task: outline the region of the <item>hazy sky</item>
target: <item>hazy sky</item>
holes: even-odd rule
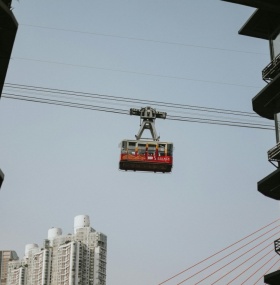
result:
[[[34,242],[41,245],[51,227],[61,227],[65,234],[73,232],[74,217],[79,214],[89,214],[92,227],[108,236],[107,285],[131,285],[156,284],[265,225],[279,217],[279,203],[263,196],[257,190],[257,182],[273,171],[274,167],[267,160],[267,150],[275,145],[274,131],[164,120],[158,120],[156,126],[162,140],[174,142],[174,171],[170,174],[155,174],[123,172],[118,170],[119,142],[125,138],[133,139],[139,128],[139,118],[129,116],[27,102],[2,98],[0,104],[0,166],[6,176],[0,192],[0,249],[14,249],[22,258],[25,244]],[[213,0],[119,0],[82,0],[21,0],[13,2],[13,11],[19,23],[19,27],[5,83],[20,84],[132,98],[252,112],[251,100],[264,85],[260,72],[269,62],[268,45],[265,41],[238,35],[238,31],[255,9]],[[110,107],[125,109],[144,106],[112,102]],[[154,104],[158,111],[166,111]],[[4,93],[13,92],[5,87]]]

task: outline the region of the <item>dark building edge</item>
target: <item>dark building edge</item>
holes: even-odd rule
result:
[[[16,35],[18,27],[18,23],[11,10],[11,0],[0,0],[0,63],[1,61],[0,68],[0,100],[2,93],[4,84],[6,76],[11,55]],[[4,180],[4,174],[0,168],[0,189]]]
[[[239,34],[268,40],[274,40],[277,35],[279,35],[280,25],[280,4],[279,0],[221,0],[223,1],[257,8],[256,10],[239,31]],[[278,75],[252,99],[253,110],[261,116],[269,119],[273,119],[275,113],[279,113],[280,109],[280,97],[279,92],[280,88],[280,72],[278,69]],[[278,169],[267,176],[258,182],[258,191],[270,198],[280,200],[280,164],[279,162]],[[280,270],[264,275],[264,283],[270,285],[280,285]],[[280,253],[276,251],[279,255]]]
[[[0,69],[0,99],[2,92],[6,76],[11,55],[16,35],[18,27],[18,24],[15,17],[10,9],[10,1],[6,1],[0,0],[0,58],[1,62]]]

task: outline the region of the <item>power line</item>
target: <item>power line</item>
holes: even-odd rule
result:
[[[20,24],[20,26],[22,26],[41,29],[45,29],[58,31],[75,33],[93,35],[106,37],[110,37],[123,39],[136,41],[140,41],[156,43],[171,45],[181,46],[194,48],[209,49],[222,51],[226,51],[238,53],[254,54],[261,55],[268,55],[265,53],[263,53],[251,51],[246,51],[230,49],[216,47],[204,46],[202,45],[188,44],[177,42],[165,41],[150,39],[134,37],[125,36],[113,34],[109,34],[94,32],[90,32],[78,30],[66,29],[54,27],[50,27],[37,25],[27,24]]]
[[[13,57],[10,59],[22,60],[27,61],[31,61],[35,62],[52,64],[68,66],[75,67],[91,69],[103,70],[108,71],[123,73],[133,74],[147,76],[162,78],[166,78],[173,79],[190,81],[221,85],[236,86],[240,87],[253,88],[258,89],[262,87],[258,86],[257,86],[242,84],[233,83],[217,81],[206,80],[191,78],[181,76],[177,76],[158,74],[149,73],[130,70],[118,69],[101,67],[88,65],[76,64],[69,63],[56,61],[37,59],[31,58],[17,57]]]

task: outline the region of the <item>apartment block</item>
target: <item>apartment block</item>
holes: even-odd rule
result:
[[[80,215],[75,217],[74,222],[74,234],[63,235],[61,228],[51,228],[48,232],[48,238],[43,243],[42,248],[35,244],[28,244],[25,248],[25,255],[22,260],[14,261],[9,263],[7,285],[74,285],[78,284],[85,285],[106,285],[106,272],[107,236],[100,232],[96,232],[90,225],[89,215]]]

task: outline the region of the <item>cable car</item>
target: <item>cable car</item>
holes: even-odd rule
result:
[[[156,133],[155,126],[154,122],[156,118],[161,118],[165,119],[167,114],[163,112],[158,112],[154,109],[150,107],[146,107],[139,110],[137,109],[130,109],[130,115],[139,115],[142,121],[139,132],[136,136],[136,140],[132,140],[126,139],[120,143],[121,151],[120,157],[119,168],[121,170],[157,172],[167,173],[171,172],[173,164],[173,142],[165,142],[159,141],[159,138]],[[142,134],[145,129],[151,130],[152,139],[141,139]]]

